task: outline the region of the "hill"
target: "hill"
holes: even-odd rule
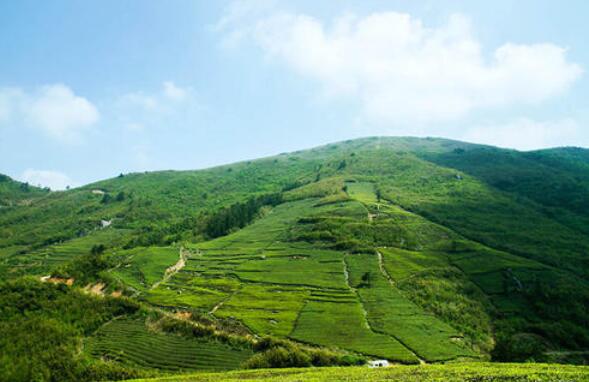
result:
[[[74,320],[63,322],[58,311],[49,315],[81,342],[82,352],[99,377],[221,368],[350,364],[368,358],[385,358],[398,363],[414,364],[467,360],[585,362],[589,345],[589,230],[589,150],[569,148],[521,152],[442,139],[374,137],[331,144],[317,148],[203,170],[128,174],[68,191],[46,193],[23,204],[15,192],[9,207],[0,209],[0,273],[12,298],[23,297],[31,287],[41,296],[49,285],[13,287],[29,277],[51,276],[65,294],[81,293],[98,305],[128,303],[134,307],[120,314],[108,309],[95,324],[79,327]],[[29,305],[12,311],[3,322],[18,333],[31,327],[14,327],[16,317],[31,317]],[[39,303],[38,318],[45,321],[47,308]],[[91,297],[90,293],[115,297]]]
[[[31,203],[32,201],[49,193],[49,189],[42,189],[38,187],[32,186],[27,183],[18,182],[5,175],[0,174],[0,210],[17,205],[26,205]]]

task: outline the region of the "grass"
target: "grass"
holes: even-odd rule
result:
[[[350,284],[356,289],[362,303],[367,312],[367,319],[373,329],[381,333],[385,333],[392,336],[400,341],[423,359],[430,362],[454,359],[463,356],[475,356],[474,352],[462,343],[462,334],[433,315],[426,312],[403,295],[403,293],[388,281],[379,268],[378,256],[358,254],[346,256],[346,261],[350,275]]]
[[[390,359],[405,363],[415,363],[419,361],[409,350],[393,337],[373,332],[368,326],[360,303],[356,301],[343,301],[334,299],[333,301],[319,300],[311,300],[306,303],[297,320],[295,328],[290,337],[294,339],[309,343],[338,347],[377,357]]]
[[[398,248],[387,248],[378,248],[383,258],[383,264],[386,271],[395,281],[400,281],[418,273],[433,269],[448,267],[448,262],[444,254],[433,252],[425,252],[411,251]]]
[[[154,305],[174,308],[191,309],[200,310],[204,312],[208,312],[219,302],[226,298],[227,293],[217,290],[205,287],[194,286],[188,283],[174,283],[163,283],[157,288],[149,291],[144,295],[145,300]],[[205,285],[208,280],[202,280]]]
[[[354,201],[340,199],[337,189],[343,183],[337,178],[331,182],[326,181],[316,188],[303,185],[303,191],[289,191],[292,200],[274,208],[243,229],[217,239],[187,246],[200,255],[189,258],[186,267],[171,279],[146,294],[146,300],[157,305],[186,309],[196,309],[223,319],[236,319],[255,334],[285,336],[308,343],[336,347],[410,363],[417,360],[415,355],[429,362],[476,356],[490,348],[490,316],[492,311],[484,294],[476,289],[477,283],[487,293],[500,290],[502,294],[492,298],[498,312],[513,314],[528,314],[529,306],[519,298],[508,298],[503,287],[507,270],[548,269],[540,263],[493,249],[464,239],[457,234],[416,214],[384,201],[376,207],[375,185],[371,182],[345,182],[347,192]],[[366,246],[377,245],[383,257],[383,269],[399,286],[391,285],[380,270],[377,255],[362,254],[346,256],[344,251],[328,250],[324,242],[295,242],[302,232],[313,232],[324,227],[346,238],[355,238]],[[358,293],[348,291],[342,260],[345,256],[351,283]],[[370,285],[358,287],[364,274],[371,274]],[[301,223],[301,218],[315,219],[313,224]],[[327,203],[321,201],[335,196],[337,200]],[[317,201],[322,191],[328,195]],[[373,215],[371,222],[367,217],[368,213]]]
[[[285,337],[291,332],[298,315],[309,292],[302,288],[295,289],[269,285],[246,284],[228,298],[219,309],[215,312],[215,316],[223,318],[237,317],[252,331],[261,335],[271,335]],[[278,299],[281,304],[275,304]]]
[[[44,189],[31,185],[14,180],[7,176],[0,174],[0,211],[3,209],[8,209],[17,206],[29,205],[37,199],[49,194],[49,189]]]
[[[77,257],[83,255],[90,253],[92,247],[99,244],[111,246],[121,245],[124,241],[125,236],[129,234],[129,230],[110,228],[104,229],[96,229],[84,236],[61,243],[57,243],[29,252],[26,251],[26,246],[18,246],[16,251],[10,253],[5,257],[0,258],[0,263],[4,263],[5,268],[11,276],[27,274],[40,275],[44,275],[49,274],[52,269],[71,261]]]
[[[342,266],[342,253],[334,251],[284,251],[280,257],[268,254],[264,260],[252,260],[244,263],[236,268],[236,273],[239,278],[245,281],[254,281],[268,283],[292,285],[302,285],[315,288],[342,289],[346,288]]]
[[[287,337],[311,344],[339,348],[406,363],[418,362],[417,357],[433,362],[467,356],[499,359],[540,360],[544,352],[582,351],[589,348],[587,309],[589,305],[588,216],[583,209],[589,177],[586,151],[567,149],[526,154],[441,139],[371,138],[338,143],[310,150],[198,171],[171,171],[126,175],[64,192],[28,191],[16,182],[0,184],[0,278],[9,279],[27,275],[43,276],[85,254],[85,264],[100,263],[108,269],[96,273],[107,281],[114,279],[138,292],[132,298],[170,310],[189,311],[217,323],[243,325],[255,335]],[[280,193],[283,203],[258,209],[246,227],[226,221],[230,234],[211,240],[205,228],[224,209],[270,193]],[[178,262],[180,245],[192,251],[184,268],[162,282],[167,268]],[[141,335],[154,338],[150,346],[182,340],[145,329]],[[92,258],[91,247],[102,244],[107,248],[100,258]],[[100,229],[100,220],[112,220],[112,227]],[[165,354],[158,354],[154,362],[167,359]],[[383,255],[382,271],[377,252]]]
[[[139,291],[145,291],[155,284],[163,279],[167,268],[175,264],[179,259],[179,249],[174,247],[152,247],[144,248],[140,247],[129,250],[117,252],[115,255],[121,262],[119,266],[111,272],[113,276],[125,284]]]
[[[348,193],[350,197],[361,202],[365,204],[372,204],[377,203],[377,200],[373,183],[365,182],[346,182],[345,185]]]
[[[248,381],[279,381],[284,382],[307,381],[375,381],[392,380],[402,382],[414,382],[445,381],[452,382],[475,381],[550,382],[577,381],[589,381],[589,367],[542,364],[532,364],[459,363],[455,364],[416,366],[398,366],[386,368],[372,369],[365,367],[342,367],[291,369],[258,370],[248,371],[235,371],[224,373],[212,373],[188,375],[182,375],[145,380],[142,381],[175,381],[198,382],[212,381],[219,382]]]

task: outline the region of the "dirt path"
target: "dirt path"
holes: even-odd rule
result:
[[[99,282],[95,284],[90,284],[85,287],[84,290],[85,290],[91,294],[102,296],[104,296],[104,291],[103,291],[106,286],[103,282]]]
[[[209,313],[209,314],[213,314],[223,305],[226,300],[227,299],[223,299],[214,306]]]
[[[387,280],[391,286],[396,288],[396,283],[389,274],[384,267],[384,262],[382,254],[378,251],[376,251],[378,258],[379,265],[379,269],[382,274]],[[395,339],[399,342],[406,348],[418,359],[420,364],[426,364],[425,360],[420,357],[417,353],[398,338],[389,334],[387,334]],[[382,333],[385,334],[387,333]]]
[[[349,282],[349,275],[346,262],[345,262],[345,256],[343,262],[344,264],[344,273],[346,282],[348,286],[356,296],[359,303],[363,312],[365,325],[371,331],[382,335],[387,336],[397,341],[401,345],[409,351],[412,355],[416,357],[420,364],[426,364],[425,360],[424,360],[411,348],[407,344],[402,341],[396,336],[389,333],[374,329],[370,324],[368,317],[368,313],[365,308],[364,303],[357,289],[351,286]],[[383,266],[382,265],[382,261],[380,253],[377,252],[379,256],[379,267]],[[387,278],[392,284],[394,287],[394,283],[388,274],[384,274]],[[384,268],[382,268],[381,271],[382,272]]]
[[[388,281],[392,286],[396,286],[396,284],[395,282],[390,275],[386,270],[384,267],[384,262],[382,254],[378,251],[376,251],[378,257],[379,267],[380,271],[383,275]]]
[[[226,297],[217,303],[209,312],[209,314],[214,314],[217,310],[223,306],[223,304],[233,297],[241,288],[239,288],[234,291],[234,292],[230,294]]]
[[[166,282],[174,275],[178,272],[186,265],[187,256],[191,253],[183,247],[180,247],[179,252],[179,260],[173,265],[167,268],[163,277],[161,280],[153,284],[150,289],[154,289],[158,287],[162,283]]]

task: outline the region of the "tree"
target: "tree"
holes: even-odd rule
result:
[[[125,198],[126,197],[124,192],[122,191],[121,191],[116,195],[115,200],[118,202],[120,202],[124,200]]]
[[[101,201],[102,204],[108,204],[112,199],[111,195],[107,193],[105,193],[102,198]]]
[[[105,251],[105,247],[103,244],[99,244],[97,245],[93,245],[93,247],[91,249],[91,254],[96,255],[103,253]]]

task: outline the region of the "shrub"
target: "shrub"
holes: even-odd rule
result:
[[[512,335],[502,335],[497,337],[497,344],[492,354],[494,359],[500,361],[520,362],[525,361],[534,361],[541,360],[545,351],[547,350],[547,345],[545,340],[541,337],[535,334],[529,333],[519,333]]]

